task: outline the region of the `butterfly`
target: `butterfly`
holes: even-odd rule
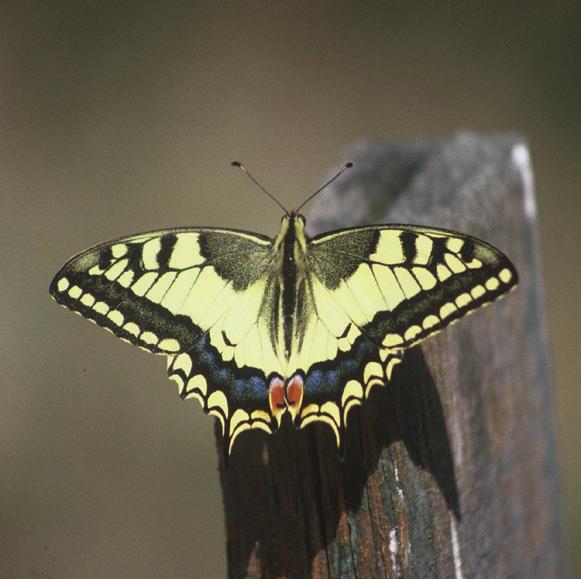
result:
[[[221,424],[226,456],[241,433],[254,428],[273,434],[287,415],[297,429],[319,421],[330,426],[338,446],[342,451],[349,411],[367,399],[374,386],[386,384],[405,351],[470,313],[502,296],[517,285],[517,271],[507,257],[488,243],[468,235],[442,229],[412,225],[373,225],[332,231],[310,238],[305,232],[305,219],[299,209],[353,164],[349,163],[294,211],[287,211],[239,162],[233,162],[285,211],[276,238],[233,229],[198,227],[166,229],[124,237],[89,248],[68,261],[53,278],[49,292],[56,301],[142,349],[166,357],[169,377],[177,382],[182,399],[197,398],[206,413],[216,416]]]

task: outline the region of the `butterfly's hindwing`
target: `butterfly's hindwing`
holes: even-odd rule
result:
[[[180,396],[184,399],[194,398],[199,401],[204,411],[217,417],[221,425],[226,453],[229,453],[238,435],[248,429],[259,429],[271,434],[278,426],[270,411],[268,399],[268,379],[261,370],[253,368],[240,368],[231,363],[225,364],[221,362],[218,350],[211,345],[205,336],[190,350],[168,359],[168,376],[177,383]]]
[[[304,392],[302,408],[295,421],[295,425],[301,428],[319,420],[327,424],[332,428],[338,447],[343,450],[344,436],[350,410],[354,407],[362,404],[369,396],[373,386],[384,385],[391,377],[393,369],[401,360],[404,352],[400,350],[379,350],[376,344],[362,335],[349,351],[338,353],[335,359],[313,365],[304,378]]]

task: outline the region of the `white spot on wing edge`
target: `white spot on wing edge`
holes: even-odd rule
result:
[[[407,341],[412,341],[417,335],[421,333],[421,329],[418,325],[413,325],[407,329],[404,335],[404,339]]]
[[[173,370],[182,369],[187,377],[190,375],[192,370],[192,361],[190,356],[186,353],[182,353],[174,359],[172,364],[170,361],[171,367],[172,365]]]
[[[506,268],[499,273],[499,277],[502,282],[505,283],[509,283],[512,277],[511,271]]]
[[[122,313],[118,310],[111,310],[107,315],[107,316],[115,325],[120,326],[124,323],[124,317]]]
[[[93,310],[97,313],[98,313],[105,316],[110,309],[109,306],[105,302],[101,301],[94,303]]]
[[[519,143],[512,148],[512,161],[520,175],[523,187],[524,197],[524,208],[526,217],[531,221],[535,219],[537,213],[534,186],[533,175],[529,151],[525,144]]]
[[[500,286],[499,282],[497,278],[493,276],[493,277],[489,278],[485,283],[485,287],[490,291],[495,291]]]
[[[180,350],[180,345],[178,341],[172,338],[167,338],[160,341],[158,345],[159,348],[168,352],[176,352]]]
[[[57,285],[57,289],[59,292],[63,292],[68,289],[69,285],[70,285],[68,280],[65,276],[58,281]]]
[[[156,343],[160,340],[159,339],[154,333],[149,331],[146,331],[141,334],[140,339],[145,343],[151,345],[158,344]]]
[[[74,299],[78,299],[82,294],[82,289],[78,286],[76,285],[71,287],[68,291],[69,296]]]
[[[84,293],[80,300],[82,304],[88,307],[92,307],[96,301],[93,295],[89,293]]]
[[[136,323],[132,322],[127,322],[123,327],[123,329],[133,336],[138,337],[140,332],[139,326]]]

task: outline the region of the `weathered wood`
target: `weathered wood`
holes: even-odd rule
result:
[[[368,403],[351,413],[344,462],[339,461],[330,429],[321,424],[296,432],[290,425],[271,437],[255,431],[241,436],[226,470],[221,456],[229,571],[231,577],[560,577],[564,571],[552,404],[545,340],[534,197],[526,144],[514,137],[481,137],[465,134],[449,139],[403,144],[360,144],[347,153],[355,168],[319,197],[310,217],[310,232],[366,223],[394,222],[424,224],[455,229],[481,237],[505,251],[516,265],[522,279],[517,291],[408,352],[387,388],[377,388]]]

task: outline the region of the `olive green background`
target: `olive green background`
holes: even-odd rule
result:
[[[427,4],[377,2],[185,2],[23,1],[0,4],[0,163],[1,301],[0,358],[2,382],[0,413],[0,577],[64,578],[107,577],[222,577],[226,573],[221,499],[212,424],[195,402],[181,402],[161,360],[119,342],[50,302],[47,290],[51,277],[70,255],[100,241],[143,230],[178,225],[221,225],[274,234],[281,211],[228,164],[240,158],[283,203],[293,207],[320,184],[348,145],[360,139],[403,139],[447,135],[461,130],[519,132],[530,140],[536,176],[565,509],[574,570],[581,574],[581,508],[579,282],[581,118],[581,13],[574,3],[510,2]]]

